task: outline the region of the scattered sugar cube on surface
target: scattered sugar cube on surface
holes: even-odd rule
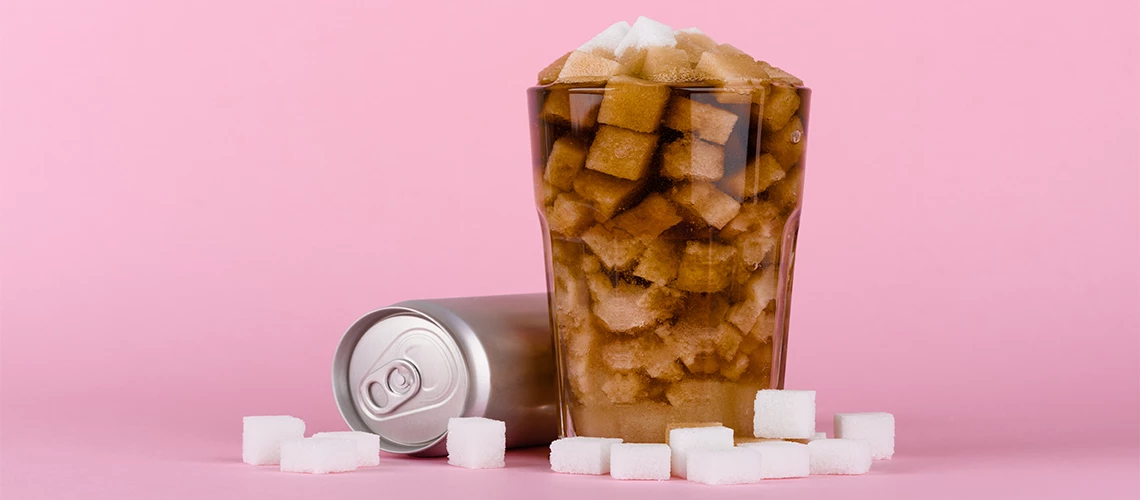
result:
[[[809,439],[812,440],[827,439],[827,433],[825,432],[817,432]]]
[[[760,454],[746,449],[738,448],[728,448],[726,449],[698,449],[690,451],[687,461],[687,480],[695,482],[712,485],[752,484],[760,482],[763,478],[762,474],[764,457]]]
[[[816,391],[804,390],[783,390],[765,389],[757,392],[754,407],[754,436],[759,437],[793,439],[808,439],[814,435],[816,410],[815,399]]]
[[[281,443],[286,440],[304,438],[305,424],[301,419],[290,416],[245,416],[243,420],[242,447],[242,456],[243,462],[253,465],[275,465],[280,463],[280,451]]]
[[[724,427],[722,422],[671,422],[666,425],[666,444],[669,444],[669,436],[674,429],[688,429],[710,427]]]
[[[357,446],[357,452],[358,466],[374,466],[379,465],[379,454],[380,450],[379,441],[379,436],[375,434],[367,432],[351,431],[336,431],[334,432],[322,432],[316,433],[311,437],[318,438],[349,439],[355,442]]]
[[[505,466],[505,422],[479,417],[449,418],[446,445],[449,464],[471,469],[501,468]]]
[[[810,474],[815,475],[857,475],[867,473],[870,469],[872,461],[870,443],[860,439],[821,439],[812,441],[807,444],[810,457]]]
[[[630,30],[631,26],[627,21],[620,21],[610,26],[580,46],[577,50],[603,56],[609,58],[616,58],[615,51],[619,44]]]
[[[569,437],[556,440],[550,444],[550,462],[552,471],[560,473],[601,475],[610,473],[610,449],[613,444],[622,443],[621,438]]]
[[[622,57],[628,49],[643,50],[653,46],[675,47],[677,43],[674,34],[674,30],[669,26],[641,15],[634,23],[615,49],[615,55]]]
[[[738,446],[757,453],[761,456],[761,474],[764,479],[770,479],[803,477],[810,474],[810,453],[806,444],[778,440],[744,443]]]
[[[678,477],[687,478],[687,461],[690,454],[696,450],[711,450],[732,449],[734,430],[723,426],[710,427],[680,428],[670,430],[668,439],[671,452],[672,473]]]
[[[318,474],[353,471],[358,467],[359,453],[356,439],[317,437],[293,439],[282,442],[280,468],[281,472],[292,472]]]
[[[865,413],[835,413],[834,418],[835,437],[867,440],[871,447],[872,458],[876,460],[891,459],[894,453],[895,439],[895,419],[892,414],[883,412],[869,412]]]
[[[624,480],[668,480],[670,476],[670,446],[665,444],[635,443],[616,443],[611,445],[610,472],[611,477]]]

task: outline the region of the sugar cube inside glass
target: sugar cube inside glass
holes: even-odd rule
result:
[[[446,446],[449,464],[471,469],[501,468],[505,466],[505,422],[479,417],[449,418]]]
[[[668,480],[670,476],[670,464],[671,458],[669,445],[650,443],[615,443],[611,445],[610,472],[611,477],[624,480]]]
[[[815,433],[815,420],[816,414],[815,391],[805,390],[771,390],[765,389],[757,392],[754,404],[754,434],[757,437],[789,439],[811,439]]]
[[[253,465],[276,465],[280,463],[280,451],[281,443],[286,440],[304,437],[305,424],[301,419],[290,416],[245,416],[243,420],[242,445],[242,456],[243,462]]]
[[[742,448],[730,448],[726,449],[701,449],[691,450],[687,457],[687,480],[700,483],[714,485],[746,484],[759,482],[763,479],[762,472],[763,457],[758,453]]]
[[[339,438],[322,438],[313,437],[287,440],[281,443],[281,453],[280,470],[284,472],[291,472],[317,474],[351,471],[357,469],[357,445],[355,440]]]
[[[623,439],[613,438],[579,437],[571,437],[556,440],[550,444],[550,462],[552,471],[560,473],[601,475],[610,473],[610,449],[613,444],[621,443]]]
[[[810,453],[806,444],[777,440],[759,442],[743,443],[738,447],[761,455],[761,476],[765,479],[791,478],[808,476],[810,472]]]
[[[835,437],[840,438],[862,439],[869,442],[871,449],[872,459],[876,460],[891,459],[894,453],[895,441],[895,419],[892,414],[883,412],[868,412],[864,413],[836,413],[834,417]]]
[[[671,461],[673,474],[683,478],[687,478],[687,457],[692,451],[700,449],[730,449],[734,446],[733,429],[722,426],[710,427],[682,428],[670,430],[668,439],[671,450]]]
[[[357,446],[357,456],[358,466],[374,466],[379,465],[379,436],[368,432],[350,431],[336,431],[334,432],[320,432],[316,433],[311,437],[318,438],[331,438],[352,440]]]
[[[872,462],[870,445],[866,440],[842,439],[836,439],[828,439],[814,440],[807,444],[810,458],[810,474],[815,475],[854,475],[863,474],[869,471]]]

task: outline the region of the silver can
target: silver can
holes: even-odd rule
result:
[[[367,313],[346,330],[337,348],[332,369],[333,390],[341,415],[351,429],[378,434],[383,451],[421,456],[444,456],[448,420],[453,417],[486,417],[506,422],[506,445],[511,448],[547,444],[557,437],[560,421],[547,294],[497,296],[405,301]]]

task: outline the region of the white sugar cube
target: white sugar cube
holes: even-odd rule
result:
[[[816,414],[815,391],[801,390],[766,390],[758,391],[754,404],[754,435],[758,437],[792,439],[811,439],[815,433],[815,420]]]
[[[615,49],[615,55],[620,57],[628,50],[642,50],[652,46],[675,47],[677,43],[674,34],[674,30],[669,26],[641,15],[634,23]]]
[[[333,432],[322,432],[316,433],[311,437],[318,438],[323,438],[346,439],[354,441],[357,445],[357,454],[358,466],[374,466],[379,465],[379,454],[380,448],[378,435],[366,432],[352,431],[337,431]]]
[[[728,449],[697,449],[690,452],[687,461],[687,480],[695,482],[713,485],[749,484],[761,482],[762,478],[762,467],[763,457],[759,454],[743,448],[730,448]]]
[[[572,437],[555,440],[550,446],[550,462],[552,471],[560,473],[601,475],[610,473],[610,449],[613,444],[621,443],[622,439],[615,438]]]
[[[284,472],[292,472],[318,474],[322,474],[334,472],[347,472],[357,469],[357,445],[355,440],[338,438],[314,438],[290,439],[281,443],[281,453],[280,470]]]
[[[731,449],[734,444],[733,436],[734,432],[731,428],[721,426],[709,427],[685,428],[672,429],[669,434],[669,445],[671,449],[671,461],[673,474],[683,478],[687,478],[687,458],[692,451],[700,449]]]
[[[689,34],[694,34],[698,35],[705,34],[701,30],[695,27],[688,27],[690,28],[685,28],[677,30],[679,32]]]
[[[742,443],[739,447],[759,454],[761,458],[761,474],[764,479],[771,479],[804,477],[810,474],[810,454],[806,444],[784,441],[764,441],[766,442]]]
[[[611,477],[624,480],[668,480],[670,476],[670,446],[663,444],[625,443],[615,443],[611,445],[610,470]]]
[[[446,446],[449,464],[471,469],[501,468],[505,466],[505,422],[479,417],[449,418]]]
[[[280,446],[283,441],[291,439],[303,438],[305,430],[305,423],[299,418],[288,416],[245,416],[243,420],[242,445],[242,462],[253,465],[275,465],[280,463]]]
[[[837,438],[843,438],[860,439],[868,441],[871,447],[872,458],[876,460],[889,459],[893,457],[895,441],[895,420],[893,414],[882,412],[868,412],[866,413],[837,413],[834,417],[835,434]]]
[[[826,432],[815,432],[811,438],[809,438],[809,441],[812,441],[820,439],[827,439],[827,435]]]
[[[613,58],[618,45],[624,38],[631,28],[628,22],[622,21],[612,25],[579,47],[577,50],[583,52],[592,52],[605,57]]]
[[[807,444],[810,457],[810,474],[815,475],[854,475],[863,474],[869,471],[872,462],[870,445],[866,440],[846,439],[823,439],[813,441]]]

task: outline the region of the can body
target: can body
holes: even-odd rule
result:
[[[377,433],[384,451],[422,456],[444,456],[447,422],[452,417],[480,416],[507,422],[507,447],[522,447],[546,444],[557,437],[559,419],[554,359],[546,294],[515,295],[406,301],[365,314],[347,330],[337,348],[332,372],[334,395],[343,418],[352,429]]]
[[[782,388],[797,233],[799,227],[810,90],[785,83],[769,82],[735,86],[638,83],[632,91],[614,82],[591,85],[554,84],[529,89],[535,198],[542,227],[560,380],[563,436],[619,437],[629,442],[664,442],[670,424],[717,421],[735,429],[738,436],[752,436],[753,399],[758,389]],[[645,101],[651,93],[659,105],[656,116]]]

